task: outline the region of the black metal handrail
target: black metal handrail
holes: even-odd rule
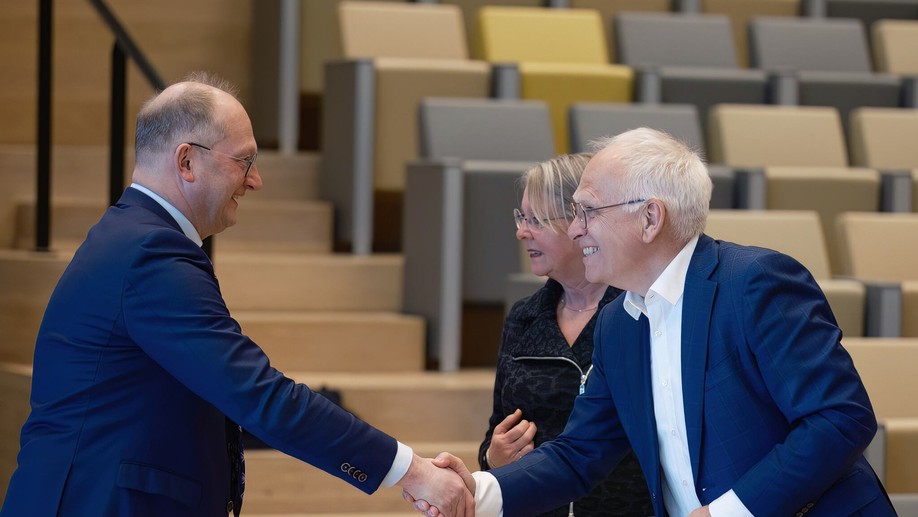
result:
[[[111,70],[110,134],[109,165],[109,204],[115,204],[124,190],[124,164],[126,105],[126,63],[129,58],[135,63],[153,88],[158,91],[165,89],[165,84],[144,54],[105,2],[101,0],[89,0],[115,38],[112,51]],[[36,250],[46,251],[50,249],[51,149],[52,69],[52,38],[53,0],[40,0],[39,21],[39,59],[37,163],[36,242]],[[212,247],[212,239],[205,239],[205,251],[210,255]]]

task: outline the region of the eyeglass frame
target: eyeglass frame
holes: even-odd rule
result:
[[[230,158],[239,162],[247,164],[245,169],[244,178],[248,178],[247,177],[258,156],[258,151],[255,152],[250,159],[242,158],[218,151],[212,149],[212,148],[193,142],[185,142],[186,144],[229,157]]]
[[[645,202],[648,199],[637,199],[599,207],[588,208],[584,207],[582,203],[574,202],[570,202],[570,209],[574,216],[574,218],[579,220],[581,229],[587,229],[588,225],[588,214],[596,211],[614,208],[626,205]]]
[[[522,229],[522,224],[525,220],[528,229],[532,230],[533,229],[541,231],[549,221],[565,219],[566,221],[566,217],[562,217],[548,218],[540,220],[534,216],[526,217],[519,208],[513,208],[513,215],[517,230]]]

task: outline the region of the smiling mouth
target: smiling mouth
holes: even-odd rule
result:
[[[542,254],[542,252],[537,250],[535,250],[529,249],[531,250],[526,250],[528,251],[528,255],[531,257],[541,256]]]
[[[586,247],[582,249],[583,256],[586,257],[590,256],[595,253],[599,252],[599,247],[593,246],[591,247]]]

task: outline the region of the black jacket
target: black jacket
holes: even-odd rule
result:
[[[489,469],[485,458],[495,426],[519,407],[523,413],[523,418],[535,422],[538,428],[535,440],[536,447],[561,433],[571,412],[582,382],[587,380],[593,352],[593,334],[597,311],[578,337],[573,346],[569,346],[557,323],[556,309],[563,290],[559,282],[549,279],[541,289],[531,296],[516,302],[505,320],[498,358],[492,411],[487,432],[479,452],[480,468]],[[633,452],[629,453],[619,466],[586,497],[574,503],[574,516],[579,517],[602,516],[645,516],[653,514],[645,481]],[[621,291],[610,286],[600,302],[600,309],[619,295]],[[565,506],[542,515],[568,517],[569,507]]]

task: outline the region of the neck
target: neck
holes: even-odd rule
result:
[[[601,284],[587,284],[584,286],[576,288],[565,287],[559,302],[559,306],[566,310],[577,312],[590,312],[598,309],[598,305],[606,290],[606,286]]]

